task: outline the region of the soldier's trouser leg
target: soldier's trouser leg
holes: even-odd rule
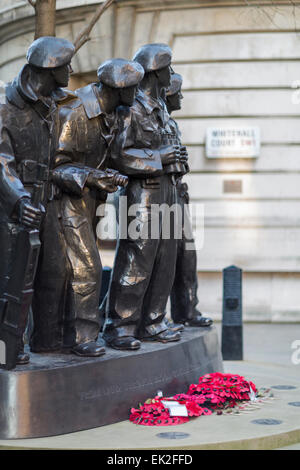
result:
[[[30,342],[31,350],[38,352],[54,351],[62,348],[63,344],[63,329],[67,279],[70,275],[70,268],[65,248],[65,244],[60,217],[60,200],[53,200],[48,203],[47,210],[41,233],[41,237],[42,243],[39,260],[35,281],[33,301],[32,303],[33,317],[33,333]]]
[[[198,301],[197,294],[198,285],[197,272],[197,258],[195,246],[191,249],[194,244],[194,241],[192,237],[192,230],[190,217],[187,204],[184,206],[185,202],[183,198],[179,198],[181,206],[184,211],[185,230],[182,230],[182,239],[178,241],[175,276],[171,294],[171,314],[172,320],[176,323],[187,321],[193,318]]]
[[[157,335],[162,331],[166,329],[164,319],[166,312],[166,304],[172,288],[175,272],[175,267],[177,251],[177,241],[176,237],[181,236],[181,229],[182,221],[181,214],[177,212],[178,206],[177,207],[176,189],[169,176],[165,176],[161,179],[162,189],[161,187],[162,194],[161,199],[163,203],[161,215],[160,237],[150,280],[144,299],[139,335],[140,337]]]
[[[157,250],[159,245],[159,237],[151,238],[151,204],[160,204],[161,198],[161,191],[160,178],[156,178],[152,185],[146,186],[145,180],[135,179],[130,180],[128,187],[119,193],[121,197],[119,207],[119,238],[117,244],[114,266],[107,298],[106,313],[106,319],[104,327],[104,337],[107,341],[115,337],[135,336],[140,322],[145,294],[150,281]],[[125,201],[126,208],[122,202]]]
[[[135,336],[137,326],[140,321],[144,296],[151,277],[152,269],[159,240],[136,240],[128,239],[126,240],[118,240],[113,271],[107,298],[107,303],[106,308],[107,316],[104,329],[104,337],[108,340],[116,337]]]
[[[72,347],[74,345],[96,340],[100,330],[99,299],[100,295],[102,267],[94,233],[91,215],[88,210],[83,201],[68,196],[64,196],[62,209],[64,232],[66,243],[67,256],[71,265],[71,277],[68,284],[68,291],[65,318],[64,341],[65,347]]]
[[[167,203],[174,200],[174,186],[170,187],[170,178],[165,176],[155,179],[154,184],[139,181],[130,182],[126,191],[128,208],[136,204],[136,217],[128,217],[127,229],[128,233],[127,238],[118,240],[114,269],[108,295],[107,312],[104,335],[107,340],[117,337],[143,335],[145,331],[149,335],[155,335],[168,329],[163,320],[166,305],[173,281],[175,261],[176,241],[161,240],[162,222],[162,216],[153,211],[151,205]],[[121,227],[120,233],[124,232]],[[145,321],[142,319],[145,314]]]

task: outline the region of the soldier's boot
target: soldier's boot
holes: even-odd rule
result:
[[[197,310],[195,310],[195,311],[192,318],[184,322],[186,326],[197,327],[209,327],[213,323],[213,319],[212,318],[203,316],[202,313]]]
[[[22,340],[21,346],[20,344],[16,365],[25,365],[29,363],[30,361],[30,355],[24,351],[24,345]]]
[[[146,337],[140,338],[144,341],[160,342],[164,343],[171,342],[179,341],[181,339],[181,335],[179,331],[175,332],[169,329],[158,334],[153,336]]]
[[[28,353],[22,352],[24,353],[19,353],[17,359],[17,365],[25,365],[29,363],[30,361],[30,357]]]
[[[170,330],[174,332],[182,332],[184,329],[184,324],[182,323],[176,323],[171,320],[165,318],[164,320],[166,325],[168,328]]]
[[[108,345],[114,349],[123,350],[136,350],[140,349],[141,345],[140,341],[134,337],[129,336],[127,337],[117,337],[107,340],[106,341]]]
[[[91,341],[84,343],[78,344],[75,346],[71,347],[71,352],[79,356],[86,357],[97,357],[101,356],[105,354],[105,348],[104,343],[101,339],[97,341]]]

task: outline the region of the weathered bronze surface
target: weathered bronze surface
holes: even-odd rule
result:
[[[175,214],[166,237],[163,229],[173,206],[185,208],[188,201],[187,185],[180,179],[189,171],[187,150],[181,143],[178,126],[169,113],[180,108],[182,78],[171,69],[172,50],[165,44],[149,44],[140,48],[132,61],[111,58],[98,67],[98,81],[73,92],[61,90],[68,85],[74,47],[68,40],[45,36],[35,41],[28,50],[27,63],[6,90],[6,101],[0,108],[0,340],[6,344],[6,362],[0,372],[0,438],[20,438],[48,436],[86,429],[127,419],[130,407],[163,390],[166,396],[183,391],[205,373],[223,370],[215,328],[198,329],[186,328],[181,341],[181,333],[165,320],[166,304],[170,294],[174,321],[195,326],[208,326],[211,322],[196,309],[197,298],[196,251],[185,249],[185,244],[192,241],[192,235],[185,233]],[[101,323],[99,301],[102,268],[95,234],[97,206],[105,202],[108,193],[119,189],[118,206],[122,196],[126,196],[126,216],[119,210],[119,233],[127,232],[125,237],[119,236],[115,261],[107,296],[103,337],[110,347],[106,352],[100,332]],[[31,305],[33,313],[33,331],[30,339],[31,361],[22,341]],[[130,227],[134,220],[139,237],[133,236]],[[153,205],[159,206],[159,212],[153,212]]]
[[[102,269],[95,233],[97,207],[105,201],[108,193],[119,190],[118,196],[126,196],[126,218],[120,209],[119,217],[120,233],[127,235],[118,239],[115,261],[107,296],[103,338],[113,348],[123,350],[139,350],[142,342],[150,341],[166,343],[179,341],[182,335],[165,321],[166,303],[171,294],[172,320],[194,326],[209,326],[211,320],[203,317],[197,308],[196,250],[186,250],[186,243],[193,241],[191,233],[187,234],[174,215],[167,235],[163,232],[172,207],[186,211],[189,197],[186,184],[182,182],[182,176],[189,171],[187,150],[181,143],[180,130],[169,114],[180,107],[182,78],[171,69],[172,51],[166,44],[147,44],[138,50],[133,60],[112,59],[101,64],[97,72],[99,81],[70,93],[62,90],[68,83],[74,46],[64,39],[45,37],[34,42],[28,50],[26,63],[18,77],[6,88],[6,102],[0,109],[0,240],[3,253],[0,271],[0,338],[8,345],[6,369],[29,362],[29,355],[23,351],[23,336],[31,304],[33,313],[33,332],[30,339],[30,348],[33,353],[74,353],[79,356],[99,357],[105,353],[104,343],[99,334],[101,323],[99,308]],[[130,227],[134,220],[139,237],[133,236]],[[159,213],[152,212],[155,206],[159,208]]]
[[[55,239],[60,238],[60,242],[57,246],[50,241],[45,247],[47,254],[41,261],[43,274],[37,281],[41,283],[39,288],[40,298],[33,306],[34,320],[34,329],[31,341],[31,350],[35,352],[56,351],[62,349],[69,349],[76,354],[84,356],[98,356],[104,353],[103,343],[97,340],[100,328],[99,301],[102,268],[95,236],[95,217],[97,205],[106,200],[107,192],[115,192],[118,187],[127,185],[127,179],[114,170],[107,170],[109,150],[115,136],[115,108],[120,105],[131,105],[134,98],[137,85],[145,73],[139,64],[121,59],[112,59],[101,65],[98,70],[99,82],[88,85],[76,91],[75,96],[60,108],[60,135],[55,160],[55,168],[52,174],[53,180],[60,192],[60,197],[53,202],[56,222],[50,230]],[[54,260],[59,257],[64,261],[59,277],[55,263],[49,264],[49,258]],[[53,300],[51,293],[55,296]]]
[[[173,284],[177,249],[177,240],[172,232],[167,240],[162,235],[162,229],[165,213],[159,219],[158,237],[154,238],[150,231],[153,218],[152,206],[165,204],[170,207],[177,202],[175,171],[170,171],[170,166],[180,162],[181,156],[180,148],[172,142],[173,133],[169,122],[170,117],[165,104],[161,97],[164,88],[169,87],[172,72],[171,65],[171,51],[168,46],[160,44],[150,44],[142,47],[136,54],[134,60],[144,66],[145,73],[134,103],[130,108],[119,110],[119,134],[111,151],[111,165],[130,178],[128,185],[120,194],[127,197],[127,207],[137,206],[138,232],[147,236],[133,237],[130,232],[130,225],[135,216],[129,216],[125,222],[126,237],[118,240],[115,262],[106,307],[107,318],[104,328],[104,337],[111,346],[118,349],[138,349],[140,344],[136,339],[168,342],[180,340],[180,333],[171,331],[164,321],[166,304]],[[124,231],[123,222],[120,216],[120,231]]]
[[[33,286],[40,245],[38,234],[43,214],[52,195],[52,186],[49,175],[53,162],[58,124],[57,102],[65,97],[65,92],[59,87],[67,85],[70,71],[70,63],[74,50],[73,45],[64,39],[45,37],[36,41],[30,46],[27,56],[28,61],[14,81],[6,87],[6,102],[0,106],[0,238],[1,253],[0,284],[1,309],[0,320],[0,338],[6,343],[6,368],[12,369],[18,361],[27,362],[29,358],[23,355],[23,335],[33,294]],[[43,233],[40,238],[42,243],[47,234]]]

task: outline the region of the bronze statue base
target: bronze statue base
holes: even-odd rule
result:
[[[143,343],[140,350],[131,352],[121,352],[108,348],[104,356],[93,359],[82,358],[73,355],[53,354],[31,354],[31,364],[18,367],[12,371],[0,370],[0,439],[33,438],[63,434],[103,426],[128,419],[131,406],[135,407],[146,399],[155,396],[160,389],[165,396],[187,391],[189,385],[198,381],[199,376],[209,372],[223,372],[222,360],[215,326],[206,328],[185,328],[180,342],[164,344],[158,343]]]

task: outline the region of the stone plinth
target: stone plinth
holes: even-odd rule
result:
[[[198,381],[199,376],[209,372],[223,371],[222,360],[215,327],[207,328],[186,328],[180,342],[167,344],[155,343],[143,343],[140,351],[130,352],[121,352],[107,348],[107,352],[104,356],[94,359],[86,359],[71,355],[54,354],[48,355],[32,354],[30,366],[19,366],[13,371],[0,370],[0,439],[9,439],[50,436],[88,429],[114,423],[128,419],[130,409],[146,399],[153,396],[161,389],[166,396],[187,391],[189,385]]]

